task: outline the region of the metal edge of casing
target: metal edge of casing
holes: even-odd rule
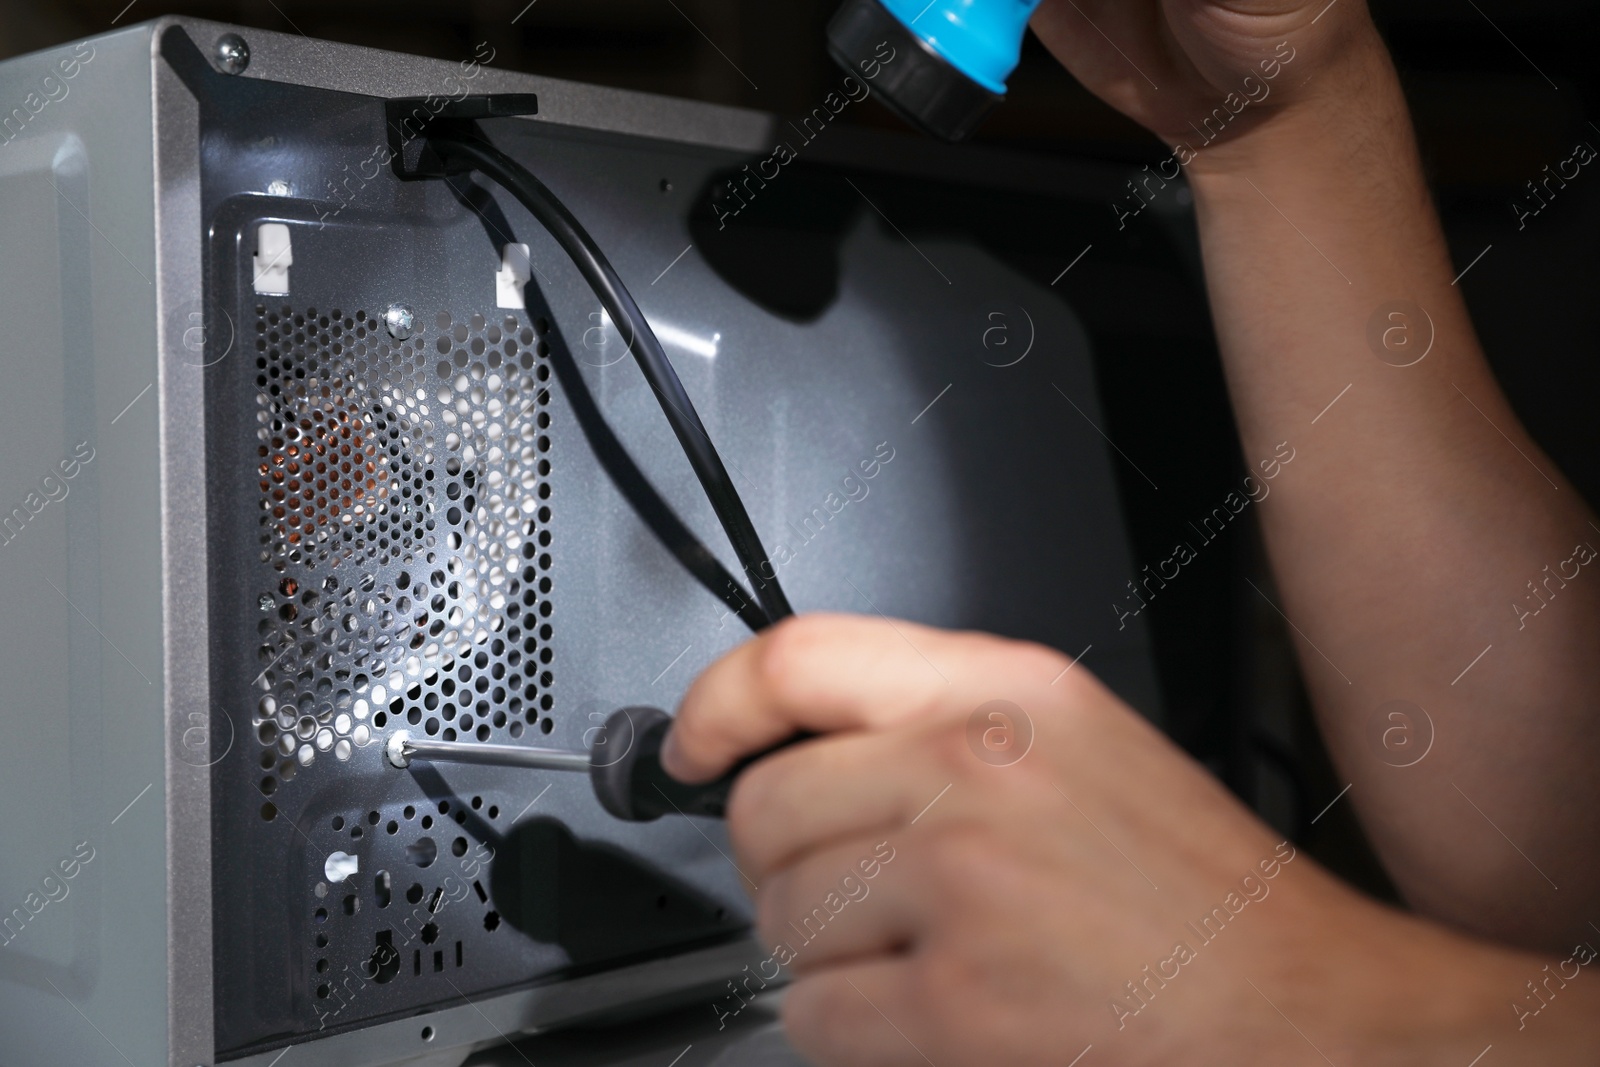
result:
[[[211,732],[206,524],[205,402],[203,369],[181,360],[187,317],[176,313],[200,296],[203,288],[199,169],[199,107],[187,87],[159,57],[160,27],[151,32],[151,81],[156,270],[164,663],[166,677],[167,1013],[169,1067],[187,1067],[210,1062],[214,1053],[212,1003],[212,916],[210,763],[214,737]],[[185,759],[195,712],[204,716],[204,760]]]
[[[579,131],[653,139],[764,157],[789,136],[792,124],[772,113],[540,76],[481,64],[471,83],[473,93],[536,93],[539,99],[539,114],[526,120]],[[948,145],[912,132],[845,126],[834,127],[806,147],[806,158],[820,164],[842,164],[869,171],[926,176],[931,170],[948,180],[1055,197],[1076,195],[1115,200],[1124,195],[1130,165],[1091,158],[1059,158],[985,145]],[[183,27],[213,63],[215,41],[226,33],[240,34],[250,46],[249,65],[237,76],[376,97],[427,97],[463,72],[459,63],[180,16],[168,16],[148,23],[156,32],[174,25]]]

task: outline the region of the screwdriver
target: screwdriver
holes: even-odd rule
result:
[[[600,805],[614,817],[628,821],[652,821],[667,813],[723,818],[734,779],[751,763],[774,750],[770,749],[742,761],[721,778],[703,784],[686,784],[670,776],[660,764],[660,749],[673,717],[654,707],[625,707],[609,715],[587,755],[577,751],[509,745],[444,741],[413,737],[404,729],[391,735],[385,746],[386,763],[397,769],[407,768],[413,760],[491,765],[534,769],[587,772]],[[797,737],[777,747],[785,747],[803,738]]]

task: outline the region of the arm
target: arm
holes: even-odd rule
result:
[[[1600,894],[1600,778],[1600,569],[1590,565],[1600,533],[1584,503],[1526,434],[1500,394],[1479,349],[1421,172],[1405,104],[1386,53],[1360,2],[1265,0],[1248,16],[1206,3],[1108,5],[1058,3],[1042,8],[1035,29],[1090,87],[1163,137],[1196,150],[1185,169],[1195,195],[1212,308],[1247,462],[1271,459],[1280,441],[1296,451],[1260,510],[1268,551],[1327,744],[1384,864],[1417,909],[1503,940],[1556,950],[1585,932]],[[1296,54],[1261,101],[1209,145],[1192,128],[1285,40]],[[1431,752],[1413,767],[1383,745],[1385,723],[1371,723],[1381,704],[1402,699],[1426,709],[1435,733]],[[1088,16],[1163,86],[1159,92],[1116,63]],[[1402,299],[1425,310],[1388,320],[1379,308]],[[1368,345],[1375,316],[1379,346]]]

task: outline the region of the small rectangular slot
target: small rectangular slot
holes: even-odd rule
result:
[[[487,893],[479,881],[474,881],[473,886],[481,903],[487,903],[488,899]]]
[[[414,950],[414,976],[420,976],[422,972],[422,967],[421,950]]]
[[[375,950],[367,965],[374,981],[380,984],[387,983],[398,975],[401,965],[401,958],[398,951],[393,945],[393,930],[381,930],[375,934]]]
[[[435,891],[428,905],[428,910],[430,914],[437,912],[441,903],[444,891],[442,887],[438,887]]]
[[[442,972],[444,969],[444,954],[442,950],[435,950],[433,960],[434,966],[433,968],[435,972]]]
[[[460,968],[463,964],[463,944],[460,940],[455,943],[455,967]]]

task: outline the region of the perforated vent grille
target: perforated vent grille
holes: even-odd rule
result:
[[[255,721],[263,793],[270,797],[320,757],[345,760],[399,718],[427,735],[453,740],[506,740],[553,727],[550,576],[547,324],[474,315],[457,322],[446,312],[404,342],[390,338],[378,313],[255,306],[260,586]],[[270,821],[278,810],[267,800],[261,814]]]

